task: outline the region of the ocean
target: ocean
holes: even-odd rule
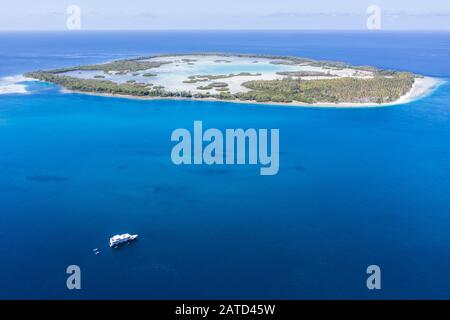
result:
[[[0,32],[0,124],[0,299],[43,299],[312,299],[413,299],[450,298],[450,97],[450,83],[446,82],[426,97],[407,104],[381,108],[341,109],[305,108],[203,101],[138,100],[66,93],[54,85],[36,82],[17,83],[17,76],[25,72],[165,53],[218,52],[288,55],[345,62],[413,72],[446,80],[450,79],[450,33],[402,32],[195,31],[141,32]],[[280,128],[280,172],[274,176],[260,176],[258,166],[175,166],[171,160],[171,132],[178,128],[192,128],[195,119],[210,128]],[[139,233],[139,240],[116,251],[108,247],[109,236],[124,232]],[[68,290],[66,267],[77,264],[81,270],[81,290]],[[367,290],[368,265],[380,265],[382,290]],[[99,256],[92,252],[99,247]]]

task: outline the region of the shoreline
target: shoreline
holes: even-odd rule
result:
[[[28,92],[26,89],[26,85],[20,83],[25,81],[29,81],[29,78],[27,78],[22,75],[12,75],[14,76],[9,76],[1,77],[0,80],[0,95],[13,94],[17,93],[18,94],[27,94]]]
[[[247,104],[298,107],[331,108],[365,108],[384,107],[409,103],[420,99],[431,93],[446,80],[410,74],[407,87],[401,81],[390,84],[394,86],[399,85],[402,91],[406,93],[394,101],[381,103],[371,102],[318,102],[312,103],[292,101],[292,96],[287,95],[289,99],[278,99],[269,94],[262,98],[257,95],[245,95],[250,89],[243,84],[254,80],[259,81],[282,80],[290,73],[308,73],[301,78],[306,80],[355,78],[361,80],[374,79],[377,74],[386,79],[395,77],[400,71],[383,70],[375,67],[361,66],[353,66],[346,63],[289,56],[242,54],[218,53],[178,53],[147,56],[111,61],[119,64],[102,69],[98,67],[92,75],[92,69],[79,67],[57,69],[48,71],[24,73],[21,79],[31,79],[55,84],[60,86],[62,93],[75,93],[108,97],[133,99],[138,100],[172,100],[225,102]],[[219,89],[214,90],[214,86],[206,87],[196,82],[208,80],[204,79],[197,81],[186,81],[186,76],[192,74],[187,79],[195,78],[197,73],[206,72],[202,68],[209,67],[216,68],[217,57],[227,57],[230,63],[234,61],[238,67],[244,58],[258,59],[243,62],[251,65],[255,63],[270,64],[270,70],[260,71],[255,74],[251,72],[252,68],[238,74],[218,70],[231,77],[223,77],[220,81],[227,89],[228,97],[219,95]],[[72,86],[70,82],[59,81],[57,76],[50,77],[45,75],[62,74],[77,81],[88,81],[96,78],[99,71],[102,75],[97,77],[107,80],[116,85],[130,82],[144,84],[150,81],[140,79],[141,74],[136,70],[143,67],[132,65],[137,61],[148,64],[156,63],[156,67],[152,65],[145,65],[146,69],[158,68],[158,72],[151,75],[157,77],[150,82],[150,86],[164,88],[161,92],[157,90],[147,93],[141,90],[116,90],[107,85],[99,86],[91,84]],[[388,90],[391,86],[386,87],[384,94],[373,95],[372,88],[381,86],[379,81],[365,83],[360,95],[343,95],[338,99],[339,92],[329,97],[324,96],[324,100],[356,100],[357,96],[363,101],[383,101],[386,97],[397,96],[399,92],[394,90]],[[128,71],[117,78],[116,73],[121,68],[126,67]],[[88,77],[74,76],[69,72],[82,73],[82,69]],[[283,65],[284,75],[272,66]],[[188,61],[172,60],[181,57],[189,57]],[[285,100],[290,102],[260,101],[273,99],[281,101]],[[341,90],[350,90],[348,86],[343,85]],[[321,77],[315,77],[314,72],[320,73]],[[208,78],[210,83],[216,78]],[[171,62],[165,62],[169,56]],[[22,83],[13,83],[18,87]],[[325,71],[328,76],[322,77]],[[381,71],[389,71],[382,75]],[[290,70],[294,64],[294,71]],[[203,90],[208,90],[206,95]],[[196,67],[191,61],[195,61]],[[246,100],[248,98],[256,100]]]
[[[61,87],[61,93],[72,93],[106,97],[140,100],[166,100],[189,101],[230,102],[228,103],[244,104],[281,106],[286,107],[299,107],[322,108],[379,108],[405,104],[419,100],[429,95],[446,81],[442,79],[429,77],[425,77],[423,78],[416,78],[411,90],[405,95],[393,102],[380,104],[370,103],[317,103],[311,104],[299,102],[284,103],[280,102],[261,102],[246,100],[228,100],[211,97],[207,98],[167,97],[160,97],[138,96],[104,93],[88,92],[71,90]],[[40,80],[33,79],[33,81],[38,81]]]

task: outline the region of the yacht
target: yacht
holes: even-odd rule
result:
[[[137,235],[131,235],[127,233],[126,234],[116,235],[110,238],[110,247],[116,247],[122,244],[124,244],[130,242],[134,240],[139,236]]]

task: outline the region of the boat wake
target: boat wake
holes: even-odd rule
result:
[[[0,95],[5,94],[12,94],[16,93],[20,94],[24,94],[28,93],[27,89],[25,84],[22,84],[22,82],[27,81],[29,81],[29,79],[22,76],[23,75],[19,75],[17,76],[11,76],[0,78]]]

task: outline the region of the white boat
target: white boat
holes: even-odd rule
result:
[[[116,247],[122,244],[124,244],[130,242],[134,240],[139,236],[137,235],[131,235],[127,233],[126,234],[116,235],[110,238],[110,247]]]

